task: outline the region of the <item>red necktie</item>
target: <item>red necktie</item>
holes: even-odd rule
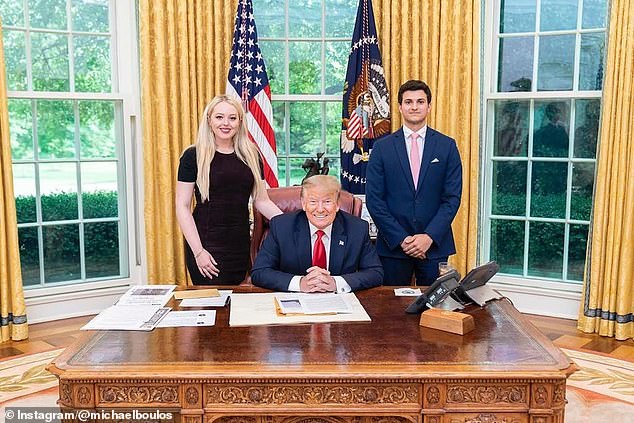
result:
[[[313,254],[312,259],[312,265],[317,266],[324,269],[327,269],[326,254],[325,247],[322,240],[324,233],[321,229],[316,231],[317,237],[314,246]]]

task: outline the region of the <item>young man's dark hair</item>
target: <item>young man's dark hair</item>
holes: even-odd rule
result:
[[[427,98],[427,102],[431,104],[432,98],[431,90],[428,85],[424,82],[420,80],[409,80],[400,86],[398,93],[398,104],[402,104],[403,93],[407,91],[416,91],[423,90],[425,93]]]

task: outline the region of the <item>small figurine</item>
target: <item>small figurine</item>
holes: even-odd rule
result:
[[[303,179],[305,179],[315,175],[327,175],[329,171],[329,158],[324,158],[323,163],[323,167],[320,162],[322,157],[323,157],[324,153],[316,153],[316,159],[310,158],[306,159],[302,166],[302,167],[307,173]]]

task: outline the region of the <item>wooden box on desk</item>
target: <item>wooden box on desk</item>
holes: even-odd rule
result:
[[[453,333],[463,335],[473,330],[475,326],[473,317],[468,314],[433,308],[432,308],[422,312],[419,324],[422,326]]]

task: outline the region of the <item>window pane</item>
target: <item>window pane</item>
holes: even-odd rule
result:
[[[336,156],[328,157],[327,159],[328,173],[326,174],[331,175],[337,177],[338,180],[339,178],[341,165],[340,167],[340,160],[338,155]]]
[[[541,0],[541,22],[540,29],[543,31],[576,29],[577,25],[577,14],[578,0]]]
[[[78,224],[68,225],[45,226],[42,228],[43,234],[44,260],[45,282],[56,282],[80,279],[81,275],[80,270],[79,237],[79,229]]]
[[[77,31],[96,32],[109,32],[109,13],[108,0],[72,0],[73,30]]]
[[[500,33],[525,32],[531,32],[535,31],[536,8],[536,0],[502,0],[500,8]]]
[[[306,159],[302,158],[289,158],[289,164],[290,182],[289,186],[300,185],[302,180],[306,176],[306,172],[302,167],[302,165]]]
[[[597,34],[581,34],[581,42],[579,76],[579,90],[602,90],[603,74],[603,62],[605,54],[605,33]]]
[[[327,37],[342,37],[351,38],[355,23],[356,14],[358,5],[358,0],[325,0],[325,32]]]
[[[498,77],[498,91],[503,92],[526,91],[531,91],[532,84],[533,64],[534,42],[534,37],[514,37],[512,38],[503,38],[499,40],[500,45]]]
[[[321,130],[321,104],[314,102],[292,102],[290,105],[290,154],[299,154],[314,157],[317,152],[323,152]]]
[[[538,68],[538,90],[542,91],[557,90],[572,90],[574,64],[575,42],[575,35],[559,35],[557,36],[546,36],[540,37]]]
[[[567,163],[541,162],[534,162],[532,166],[531,207],[531,216],[536,217],[565,218],[566,204]]]
[[[285,186],[289,186],[288,185],[286,181],[287,167],[288,166],[286,158],[282,158],[278,159],[278,178],[279,184],[281,187]]]
[[[36,193],[35,178],[35,169],[34,164],[13,164],[13,180],[17,220],[17,224],[24,223],[36,222],[36,204],[35,197]]]
[[[289,42],[289,90],[290,94],[321,94],[321,69],[322,65],[321,56],[321,48],[322,44],[317,42]]]
[[[273,114],[273,127],[275,135],[276,141],[276,149],[278,157],[284,156],[287,153],[286,148],[285,104],[284,102],[283,102],[276,101],[272,102]]]
[[[607,20],[607,8],[608,0],[583,0],[583,10],[582,27],[583,29],[592,28],[605,28]]]
[[[74,36],[74,43],[75,90],[82,92],[111,92],[111,77],[110,44],[109,39],[104,37],[90,36]]]
[[[83,215],[85,219],[93,218],[112,217],[118,217],[118,211],[117,172],[116,162],[86,162],[81,164],[82,198]]]
[[[40,158],[50,159],[53,158],[68,158],[75,157],[75,150],[74,133],[75,127],[74,120],[73,101],[69,100],[36,100],[37,116],[38,146]]]
[[[575,100],[575,128],[574,151],[574,157],[587,158],[596,158],[596,151],[599,129],[601,103],[598,99],[595,100]]]
[[[285,94],[285,42],[271,41],[260,41],[259,44],[262,55],[264,60],[272,94]]]
[[[0,0],[0,8],[2,19],[2,23],[4,27],[9,26],[24,26],[24,17],[23,2],[14,0]],[[6,37],[6,31],[5,34]]]
[[[79,114],[80,126],[79,130],[80,142],[80,153],[82,158],[116,158],[116,143],[114,126],[114,103],[109,101],[79,101]]]
[[[342,102],[330,102],[326,104],[326,154],[333,157],[339,157],[340,153],[340,142],[342,130],[341,126]]]
[[[588,225],[570,225],[569,234],[568,270],[567,278],[571,280],[582,281],[583,277],[586,258],[586,254],[588,234]]]
[[[119,276],[121,273],[119,259],[119,241],[118,222],[103,222],[101,223],[86,223],[84,226],[84,235],[85,255],[86,277],[91,278],[111,276]]]
[[[40,163],[40,188],[42,208],[42,217],[43,221],[49,221],[78,219],[77,186],[76,167],[75,163]]]
[[[568,157],[569,149],[569,125],[570,117],[569,113],[570,105],[569,101],[551,101],[547,102],[539,101],[535,101],[534,125],[535,131],[533,139],[533,156],[540,157]]]
[[[564,224],[545,222],[529,222],[529,252],[528,275],[533,276],[555,278],[562,278],[563,272]]]
[[[491,259],[497,262],[500,266],[500,273],[523,275],[525,223],[522,221],[517,221],[497,220],[495,219],[491,221]]]
[[[69,74],[69,69],[67,36],[63,35],[42,33],[31,33],[32,71],[33,85],[33,89],[37,91],[70,91]]]
[[[63,30],[67,29],[66,12],[66,0],[28,0],[28,6],[30,18],[30,26],[34,28],[39,28],[58,29]]]
[[[253,9],[257,24],[257,30],[259,38],[266,37],[271,37],[280,38],[284,37],[285,29],[285,22],[283,18],[285,14],[284,9],[285,5],[283,1],[275,0],[257,0],[253,2]]]
[[[15,99],[8,99],[8,105],[12,160],[32,159],[34,154],[33,148],[32,117],[32,105],[31,100]]]
[[[527,166],[527,162],[504,162],[494,161],[493,166],[492,214],[501,215],[506,215],[525,216],[526,212],[526,194]]]
[[[22,284],[26,287],[40,284],[40,265],[38,241],[38,227],[24,227],[22,228],[18,228],[20,259],[22,279]]]
[[[27,75],[25,33],[21,31],[16,31],[5,29],[3,31],[3,42],[8,90],[27,90]]]
[[[495,107],[494,156],[516,156],[527,157],[527,152],[529,125],[529,101],[496,101]]]
[[[326,42],[325,45],[326,52],[325,75],[325,94],[328,95],[335,95],[333,94],[343,95],[343,88],[347,67],[349,48],[349,42]]]
[[[319,38],[322,32],[321,30],[322,4],[321,0],[308,0],[301,2],[288,2],[288,19],[289,37],[314,38]]]
[[[572,178],[570,216],[571,219],[580,220],[590,220],[591,211],[594,180],[595,163],[573,163]]]

